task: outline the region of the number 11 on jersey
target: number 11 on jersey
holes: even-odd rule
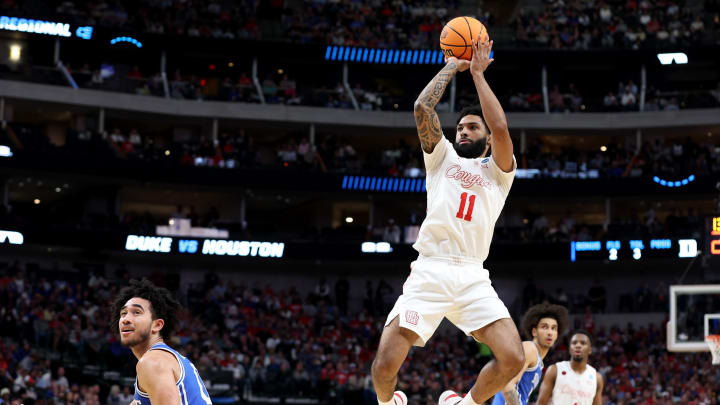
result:
[[[468,192],[463,192],[460,197],[460,206],[458,211],[456,215],[457,218],[466,220],[467,221],[471,221],[476,195],[471,194],[468,200]],[[468,208],[466,213],[465,210],[466,202],[468,202]]]

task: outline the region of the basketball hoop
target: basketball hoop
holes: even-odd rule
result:
[[[710,349],[712,356],[712,365],[720,365],[720,335],[709,335],[705,337],[705,341],[708,345]]]

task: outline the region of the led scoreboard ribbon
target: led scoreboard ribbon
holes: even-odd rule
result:
[[[698,255],[698,242],[694,239],[652,239],[648,240],[630,240],[624,241],[616,240],[596,241],[570,241],[570,261],[575,262],[578,258],[615,261],[630,257],[635,260],[639,260],[645,257],[657,258],[664,257],[691,258]],[[720,236],[720,217],[717,218],[718,234]],[[720,238],[717,242],[718,254],[720,254]]]
[[[708,250],[711,255],[720,256],[720,216],[710,217],[710,222],[708,240]]]
[[[125,250],[148,253],[160,253],[165,254],[174,253],[194,255],[237,256],[245,257],[282,258],[286,244],[279,242],[242,241],[209,239],[192,239],[151,236],[128,235],[125,244]]]
[[[71,24],[53,21],[39,20],[28,18],[23,18],[8,16],[0,16],[0,30],[14,31],[27,33],[40,34],[61,37],[72,37],[73,33]],[[92,38],[93,30],[93,26],[78,26],[74,31],[76,37],[88,40]]]
[[[369,48],[346,46],[336,46],[330,45],[327,46],[324,59],[332,61],[344,61],[383,64],[441,64],[445,63],[445,58],[441,50],[427,49],[397,49]],[[491,51],[489,58],[494,58],[494,51]]]

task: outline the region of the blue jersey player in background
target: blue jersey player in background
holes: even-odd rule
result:
[[[492,405],[527,405],[531,393],[539,385],[543,370],[543,360],[550,349],[568,326],[568,310],[563,306],[548,304],[541,304],[530,307],[523,318],[521,331],[532,340],[522,342],[525,355],[525,362],[521,371],[504,387],[502,391],[496,394],[493,400]]]
[[[119,333],[122,344],[130,348],[137,359],[134,401],[129,405],[213,405],[205,386],[193,364],[186,358],[164,343],[176,328],[177,324],[176,315],[181,306],[167,289],[154,286],[147,278],[140,281],[132,280],[129,285],[120,291],[112,306],[112,326],[115,332]]]

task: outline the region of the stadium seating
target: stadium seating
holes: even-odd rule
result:
[[[238,403],[284,398],[288,401],[304,399],[310,403],[373,404],[375,400],[368,374],[388,303],[392,303],[393,295],[377,300],[388,293],[380,283],[374,293],[371,285],[362,307],[351,306],[329,286],[321,283],[313,291],[299,291],[292,287],[280,289],[257,285],[233,285],[208,274],[203,283],[190,285],[185,294],[175,278],[153,278],[176,292],[188,309],[181,317],[181,329],[170,342],[193,361],[214,396]],[[0,277],[0,298],[3,310],[0,346],[1,386],[11,388],[10,396],[31,404],[65,401],[71,395],[84,404],[126,404],[127,392],[112,386],[126,387],[134,373],[132,353],[118,343],[105,322],[110,299],[127,278],[127,272],[121,270],[111,277],[104,277],[101,271],[59,272],[27,264],[5,264]],[[665,351],[664,325],[635,326],[630,325],[596,326],[591,313],[575,321],[594,335],[594,350],[590,361],[606,380],[605,403],[703,403],[718,394],[720,377],[705,354],[670,354]],[[431,405],[445,388],[468,389],[481,366],[489,359],[481,347],[456,331],[438,333],[424,350],[411,352],[411,362],[401,370],[400,386],[415,403]],[[546,365],[568,358],[566,343],[562,338],[545,361]]]

